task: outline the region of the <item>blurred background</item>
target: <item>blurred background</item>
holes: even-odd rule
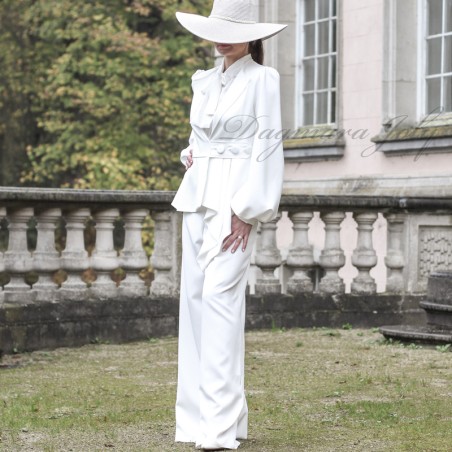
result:
[[[184,148],[189,132],[188,115],[191,98],[190,77],[195,70],[213,64],[211,44],[196,40],[179,26],[174,15],[177,9],[206,14],[210,11],[210,1],[128,0],[57,0],[2,0],[0,4],[0,185],[88,188],[129,189],[176,189],[182,173],[178,150]]]

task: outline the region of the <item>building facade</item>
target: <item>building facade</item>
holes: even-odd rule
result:
[[[290,24],[285,31],[266,43],[266,63],[277,68],[281,75],[284,146],[286,165],[284,193],[327,195],[405,196],[434,197],[452,195],[452,0],[267,0],[260,5],[263,20]],[[428,273],[435,269],[452,269],[452,220],[449,215],[419,214],[406,219],[404,226],[404,245],[408,263],[404,268],[407,290],[424,291]],[[381,214],[374,225],[373,238],[379,261],[371,273],[376,280],[379,292],[385,290],[386,272],[383,263],[387,247],[385,240],[387,223]],[[348,287],[355,273],[350,263],[351,252],[356,245],[356,224],[348,214],[341,227],[341,244],[348,261],[340,271]],[[310,225],[309,238],[317,255],[323,247],[324,236],[323,222],[315,216]],[[279,223],[278,241],[281,248],[288,247],[291,241],[290,222],[284,216]]]

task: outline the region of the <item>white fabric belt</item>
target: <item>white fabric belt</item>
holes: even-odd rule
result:
[[[241,159],[246,159],[251,157],[252,148],[249,144],[243,143],[205,143],[207,144],[201,145],[202,149],[200,148],[196,149],[196,146],[194,146],[193,154],[193,158],[200,158],[204,157],[232,159],[236,158]]]

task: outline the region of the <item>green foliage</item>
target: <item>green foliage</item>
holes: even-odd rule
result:
[[[39,91],[39,80],[36,76],[37,67],[43,64],[31,49],[32,46],[21,14],[30,6],[31,0],[5,0],[0,3],[0,184],[17,185],[21,169],[26,158],[25,149],[27,144],[33,141],[36,135],[36,125],[31,108],[32,102],[37,99],[35,94]]]
[[[175,189],[179,183],[182,167],[179,161],[179,150],[185,146],[189,133],[188,112],[191,99],[190,76],[196,69],[210,66],[211,44],[199,42],[178,24],[173,13],[177,10],[206,14],[207,2],[167,0],[115,0],[73,1],[19,0],[1,3],[0,16],[7,9],[16,20],[11,28],[25,36],[20,46],[7,47],[7,31],[0,30],[0,47],[11,61],[16,61],[19,52],[24,53],[28,65],[11,69],[9,79],[20,78],[11,91],[21,93],[27,98],[27,109],[36,126],[34,139],[29,139],[26,145],[28,161],[20,182],[27,185],[114,189]]]
[[[436,350],[437,350],[443,353],[449,352],[451,348],[451,344],[449,343],[450,344],[440,345],[436,346]]]

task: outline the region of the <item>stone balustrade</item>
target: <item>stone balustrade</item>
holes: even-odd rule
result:
[[[177,296],[179,281],[180,243],[180,216],[170,205],[174,192],[162,192],[75,190],[0,188],[0,247],[0,273],[3,277],[0,281],[0,303],[23,304],[80,300]],[[289,294],[308,293],[341,294],[345,292],[345,284],[339,273],[346,260],[341,244],[341,227],[348,211],[356,226],[357,241],[350,260],[357,273],[351,284],[351,294],[376,294],[377,288],[370,271],[377,265],[377,256],[373,243],[373,229],[379,215],[385,217],[387,250],[384,262],[387,272],[386,293],[403,293],[407,291],[406,268],[410,263],[407,259],[406,221],[410,216],[425,212],[448,215],[452,212],[452,199],[402,198],[393,197],[323,196],[282,195],[281,208],[292,228],[293,239],[284,260],[277,245],[277,236],[281,213],[274,221],[260,225],[260,235],[255,252],[254,264],[260,271],[254,286],[255,294],[278,294],[282,293],[281,278],[276,270],[285,267],[287,276],[284,291]],[[316,260],[309,238],[310,225],[316,211],[324,227],[325,241]],[[154,245],[152,256],[148,257],[142,244],[142,226],[150,217],[154,225],[153,232]],[[95,224],[95,245],[89,254],[84,235],[89,220]],[[124,242],[120,250],[114,243],[115,223],[121,218]],[[147,267],[153,271],[154,277],[149,288],[139,273]],[[57,228],[63,231],[65,246],[61,251],[57,251],[55,235]],[[122,269],[123,279],[116,283],[111,276],[118,269]],[[30,250],[30,231],[36,234],[36,247]],[[95,281],[88,282],[84,276],[89,269],[95,274]],[[55,276],[57,271],[63,276],[58,284]],[[322,274],[320,281],[315,281],[313,274]],[[32,283],[29,277],[30,273],[36,275]]]
[[[171,296],[178,292],[178,283],[180,250],[178,245],[180,216],[169,206],[174,194],[170,192],[123,192],[92,190],[88,191],[37,189],[0,188],[0,240],[0,273],[3,277],[0,281],[0,303],[19,304],[83,300],[145,297],[149,295]],[[142,228],[146,219],[153,219],[154,252],[149,259],[143,247]],[[89,221],[93,221],[95,226],[95,244],[90,254],[87,248],[85,233]],[[118,219],[122,219],[124,240],[123,247],[119,251],[114,242],[114,230]],[[65,230],[65,248],[57,252],[55,232],[58,227]],[[141,270],[151,267],[154,276],[150,289],[140,275]],[[112,278],[112,273],[121,268],[125,275],[118,285]],[[36,234],[36,247],[30,250],[30,241],[27,237],[31,231]],[[90,269],[95,275],[95,280],[89,283],[85,276]],[[58,285],[55,276],[57,272],[62,273],[64,280]],[[30,283],[29,275],[34,273],[36,282]],[[2,242],[5,249],[1,249]]]
[[[450,267],[452,260],[445,257],[452,245],[452,230],[451,226],[452,198],[430,198],[346,196],[319,196],[283,195],[280,207],[281,211],[286,212],[293,231],[293,239],[288,251],[284,264],[292,273],[286,284],[286,293],[313,292],[328,294],[340,294],[345,292],[344,280],[340,275],[346,261],[342,242],[351,242],[348,236],[352,231],[356,236],[355,246],[350,259],[350,266],[354,267],[356,274],[351,283],[351,293],[357,295],[371,295],[377,293],[377,286],[370,272],[376,267],[378,260],[373,242],[375,224],[379,223],[378,233],[386,244],[382,265],[385,267],[385,289],[379,292],[390,294],[405,294],[425,292],[423,284],[413,284],[408,280],[422,277],[426,280],[426,275],[421,275],[419,268],[419,260],[424,259],[429,264],[428,272]],[[308,235],[320,223],[312,224],[314,212],[318,212],[320,222],[323,226],[325,237],[317,262],[314,258],[314,251]],[[431,231],[434,237],[437,224],[445,225],[438,242],[432,241],[433,245],[423,250],[419,247],[420,234],[424,229]],[[308,276],[315,267],[320,267],[321,277],[316,291],[312,276]],[[259,267],[259,255],[267,250],[257,249],[256,263]],[[354,231],[345,228],[346,221],[354,224]],[[260,287],[256,286],[256,292],[261,291]],[[275,255],[278,262],[279,251]],[[340,236],[344,232],[345,240]]]

